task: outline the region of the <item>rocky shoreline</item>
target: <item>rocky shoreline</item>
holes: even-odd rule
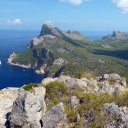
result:
[[[24,65],[16,63],[11,62],[13,61],[13,60],[16,56],[17,55],[13,52],[9,57],[7,62],[8,64],[20,67],[25,68],[32,68],[30,64],[28,65]]]
[[[13,59],[16,57],[16,53],[13,52],[9,57],[7,63],[11,65],[17,66],[22,68],[31,69],[29,68],[34,69],[31,65],[32,64],[26,65],[15,63],[13,63]],[[43,66],[38,69],[34,71],[36,72],[34,73],[40,74],[44,74],[45,73],[45,69],[46,65]]]

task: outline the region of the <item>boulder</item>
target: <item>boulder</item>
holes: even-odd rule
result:
[[[33,122],[39,122],[43,115],[46,109],[46,106],[44,100],[45,95],[45,91],[46,91],[44,87],[36,87],[38,88],[34,88],[33,92],[25,92],[19,95],[18,97],[13,104],[12,111],[10,115],[9,121],[11,126],[11,128],[13,128],[17,126],[18,127],[30,124]]]
[[[7,121],[7,117],[9,113],[10,113],[12,109],[13,103],[16,99],[19,93],[23,91],[22,89],[16,88],[7,88],[0,91],[0,128],[4,128]]]
[[[59,103],[59,104],[51,108],[50,111],[46,112],[42,119],[43,127],[44,128],[60,128],[60,126],[64,125],[60,123],[63,122],[65,119],[64,108],[63,103]]]
[[[78,107],[79,103],[80,100],[75,96],[72,96],[70,102],[71,106],[74,108]]]
[[[116,115],[116,118],[110,120],[112,121],[110,121],[112,124],[114,128],[114,125],[115,125],[116,128],[127,128],[128,126],[128,108],[126,107],[120,107],[113,102],[114,103],[108,103],[104,104],[101,110],[103,111],[101,112],[106,112],[108,114],[108,118],[110,115],[110,117],[114,116],[115,117]],[[114,124],[112,122],[116,122]],[[107,125],[109,125],[108,123]]]

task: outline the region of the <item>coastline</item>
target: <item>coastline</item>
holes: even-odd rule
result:
[[[16,56],[16,54],[14,52],[11,54],[10,55],[7,62],[8,64],[19,67],[29,69],[34,69],[34,66],[33,68],[31,64],[25,65],[11,62],[13,61],[13,60]],[[35,69],[35,73],[41,75],[39,74],[44,74],[45,72],[44,68],[46,67],[42,67],[40,68],[36,70]]]
[[[31,65],[32,64],[26,65],[15,63],[12,62],[13,60],[16,56],[16,54],[14,52],[11,54],[10,55],[7,62],[8,64],[20,67],[25,68],[32,68]]]

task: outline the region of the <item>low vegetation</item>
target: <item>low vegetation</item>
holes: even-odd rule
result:
[[[101,114],[101,107],[106,103],[110,103],[114,102],[118,105],[120,106],[124,106],[128,107],[128,103],[127,101],[128,97],[128,93],[125,93],[119,96],[118,94],[112,95],[110,95],[106,93],[102,94],[98,94],[90,93],[89,94],[85,93],[84,92],[81,88],[76,88],[71,90],[67,88],[65,84],[60,82],[55,81],[50,83],[46,86],[46,102],[49,108],[61,102],[63,102],[65,107],[65,112],[67,115],[67,123],[71,124],[75,124],[70,128],[82,128],[86,126],[90,128],[103,128],[108,118],[112,119],[116,117],[107,117],[109,116],[104,113]],[[72,108],[72,107],[70,104],[70,100],[72,96],[77,96],[80,101],[79,104],[76,108]],[[80,116],[80,120],[78,120],[78,116]],[[88,120],[86,123],[85,120]]]
[[[31,91],[34,87],[38,87],[39,85],[36,83],[29,83],[31,84],[27,84],[23,86],[23,89],[27,91]]]

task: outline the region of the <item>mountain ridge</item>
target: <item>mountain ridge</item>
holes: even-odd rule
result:
[[[84,71],[90,71],[98,74],[116,72],[120,74],[125,75],[127,74],[126,65],[128,65],[127,60],[127,54],[126,56],[127,51],[127,40],[105,40],[93,41],[80,34],[79,32],[75,31],[62,32],[60,29],[51,25],[44,24],[39,35],[39,36],[33,38],[31,42],[29,44],[29,48],[28,48],[24,51],[18,54],[16,54],[10,59],[9,57],[9,63],[18,66],[30,68],[34,68],[36,71],[36,73],[42,74],[47,72],[50,75],[57,76],[54,74],[62,74],[74,76],[76,73]],[[119,46],[120,42],[124,42],[125,41],[126,43],[121,43],[122,50]],[[114,68],[114,65],[118,65],[116,66]]]

